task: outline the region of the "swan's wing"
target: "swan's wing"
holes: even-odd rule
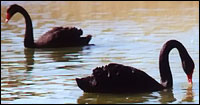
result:
[[[101,69],[97,68],[93,70],[93,74],[95,78],[98,82],[99,83],[105,85],[103,86],[108,85],[108,87],[106,88],[112,87],[116,87],[116,90],[123,91],[125,91],[120,89],[129,89],[134,92],[145,91],[153,91],[157,90],[162,89],[162,86],[154,79],[146,73],[143,71],[133,67],[127,66],[121,65],[123,64],[110,63],[110,64],[100,68]]]
[[[76,40],[80,39],[80,37],[83,33],[84,32],[80,29],[78,29],[74,27],[54,27],[54,28],[50,30],[40,37],[36,43],[39,44],[55,43],[67,42],[69,41]]]
[[[122,65],[122,64],[111,63],[105,66],[99,67],[98,67],[93,70],[93,74],[92,74],[97,80],[98,81],[105,82],[100,79],[106,79],[118,82],[119,84],[122,83],[127,82],[125,81],[130,81],[134,82],[138,80],[139,78],[137,77],[139,77],[143,78],[142,77],[146,78],[147,76],[145,75],[148,75],[144,72],[133,67],[127,66]]]

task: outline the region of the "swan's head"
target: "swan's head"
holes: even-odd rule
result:
[[[12,17],[17,11],[18,13],[18,8],[20,8],[22,7],[16,4],[14,4],[10,6],[7,10],[6,17],[6,21],[5,19],[6,23],[12,18]]]
[[[194,69],[195,68],[193,60],[189,57],[188,59],[187,57],[187,60],[182,61],[182,65],[185,72],[187,76],[189,84],[192,84],[192,77]]]

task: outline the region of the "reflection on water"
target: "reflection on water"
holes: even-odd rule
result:
[[[26,60],[27,65],[26,63],[26,69],[27,71],[31,71],[33,68],[34,62],[34,58],[33,60],[34,56],[34,52],[36,52],[34,50],[36,49],[31,49],[25,48],[24,51],[25,56]]]
[[[82,104],[109,104],[124,103],[143,103],[149,100],[150,99],[155,99],[159,97],[153,96],[152,97],[151,93],[134,94],[105,94],[99,93],[101,94],[93,93],[84,93],[82,97],[81,95],[77,101],[77,103]]]
[[[127,103],[186,103],[188,104],[199,103],[199,16],[199,2],[170,2],[166,1],[162,2],[153,1],[147,2],[142,1],[126,2],[97,1],[87,2],[89,1],[78,2],[72,1],[64,2],[25,2],[5,2],[4,0],[1,4],[1,102],[4,103],[52,103]],[[187,78],[182,69],[181,62],[177,50],[172,50],[169,57],[170,65],[172,71],[174,83],[173,89],[169,89],[162,91],[148,93],[134,94],[108,94],[86,93],[79,89],[74,78],[83,77],[90,75],[95,67],[104,65],[113,62],[135,67],[143,70],[158,81],[160,79],[158,63],[159,53],[163,43],[170,39],[177,39],[185,46],[195,63],[195,68],[193,78],[193,87],[187,86]],[[23,17],[17,13],[8,24],[4,24],[6,8],[13,3],[19,4],[26,8],[32,19],[34,31],[34,39],[36,40],[44,33],[56,26],[75,26],[83,29],[84,35],[88,34],[92,34],[93,38],[90,43],[96,46],[91,46],[51,49],[32,49],[24,48],[23,42],[25,25]]]
[[[104,103],[108,104],[125,103],[149,103],[149,100],[151,104],[152,103],[155,101],[160,101],[160,103],[164,104],[169,103],[171,103],[177,100],[174,97],[173,93],[171,89],[170,89],[163,91],[158,91],[159,95],[155,95],[153,91],[153,93],[149,93],[133,94],[104,94],[88,93],[84,93],[82,97],[81,95],[78,100],[78,103],[81,104],[100,104]],[[110,98],[111,97],[113,98]],[[160,100],[157,100],[158,99]]]
[[[194,94],[192,90],[192,86],[188,86],[185,96],[182,100],[184,102],[193,102],[194,100]]]
[[[82,104],[108,104],[125,103],[149,103],[150,100],[150,103],[154,103],[154,101],[158,101],[162,104],[166,104],[174,102],[178,100],[174,97],[173,90],[171,89],[166,89],[162,91],[157,92],[159,93],[159,95],[155,95],[155,92],[149,93],[131,94],[114,94],[90,93],[84,93],[83,96],[80,96],[77,101],[77,103]],[[194,97],[192,89],[192,86],[188,86],[187,93],[182,101],[188,102],[192,102]]]
[[[161,97],[159,100],[162,104],[172,103],[172,102],[176,101],[176,97],[175,99],[174,95],[172,91],[174,90],[170,89],[166,89],[164,90],[159,92],[159,93]]]
[[[80,47],[76,47],[60,48],[51,48],[37,49],[25,48],[24,51],[25,56],[27,65],[26,64],[27,70],[27,71],[32,70],[34,65],[34,53],[36,52],[41,54],[41,55],[37,57],[40,57],[50,58],[55,62],[82,62],[78,59],[81,59],[77,56],[80,56],[84,54],[80,54],[78,53],[85,49],[89,50],[91,48],[89,47],[94,45],[88,45],[89,46]],[[82,67],[81,66],[75,65],[75,66],[71,65],[67,65],[69,66],[59,67],[57,68],[65,68],[70,67],[74,68],[76,66],[78,69],[78,67]],[[50,62],[48,61],[42,60],[44,61],[42,63],[48,62],[46,63]],[[87,54],[89,54],[88,52]],[[44,54],[46,55],[43,55]]]

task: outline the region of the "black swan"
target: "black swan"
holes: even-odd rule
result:
[[[30,17],[27,11],[22,7],[16,4],[13,4],[7,9],[6,22],[8,22],[14,14],[18,12],[22,14],[24,16],[26,25],[25,35],[24,42],[24,46],[28,48],[55,48],[64,47],[79,46],[88,45],[88,44],[92,37],[91,35],[87,35],[86,37],[80,37],[83,33],[83,31],[74,27],[55,27],[51,30],[47,32],[42,36],[35,42],[34,43],[33,31],[32,22]]]
[[[147,92],[158,91],[167,88],[172,88],[173,84],[172,76],[170,68],[168,59],[169,53],[173,48],[177,48],[179,52],[180,58],[181,56],[182,65],[183,69],[186,74],[188,78],[188,82],[192,85],[192,76],[194,68],[194,63],[192,59],[188,53],[186,49],[179,41],[175,40],[168,40],[164,45],[161,51],[160,50],[159,65],[161,81],[161,84],[159,83],[147,74],[141,70],[129,66],[125,66],[121,64],[111,63],[105,66],[95,68],[93,71],[92,75],[87,77],[81,78],[76,78],[77,85],[85,92],[90,92],[111,93],[128,93]]]

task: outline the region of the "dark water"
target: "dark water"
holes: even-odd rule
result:
[[[15,104],[20,103],[185,103],[190,104],[199,102],[199,2],[1,2],[1,103],[11,103]],[[180,40],[187,49],[195,63],[195,68],[193,76],[193,85],[192,87],[187,84],[187,79],[182,69],[180,58],[177,50],[172,50],[169,59],[174,81],[173,89],[169,90],[148,93],[132,94],[113,94],[85,93],[79,89],[74,78],[81,77],[90,75],[95,67],[104,65],[113,62],[136,67],[143,70],[158,81],[160,81],[158,63],[159,53],[163,43],[171,39]],[[77,47],[53,49],[28,49],[24,48],[23,44],[25,28],[24,18],[19,14],[15,15],[7,25],[5,21],[6,8],[13,3],[19,4],[27,10],[32,19],[34,30],[35,41],[43,34],[55,26],[75,26],[83,29],[84,35],[88,34],[92,34],[93,38],[90,43],[96,46]]]

